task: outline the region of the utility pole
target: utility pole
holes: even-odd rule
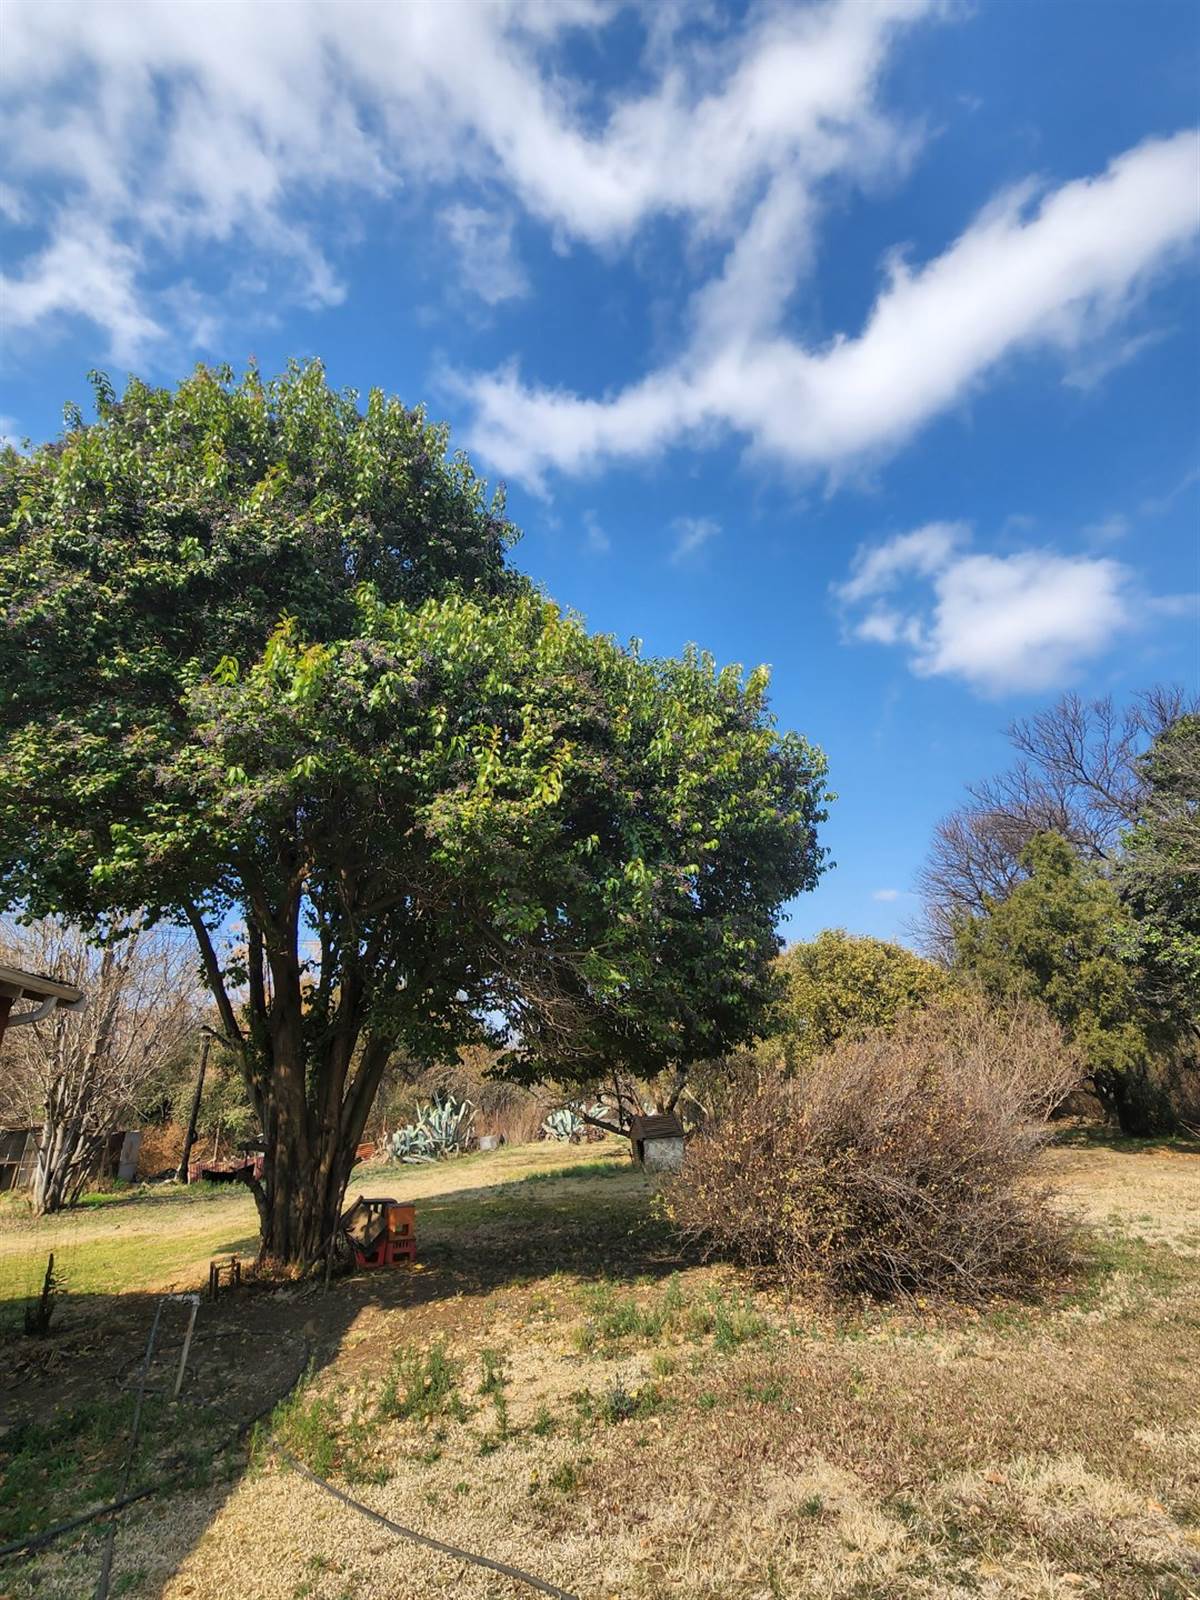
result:
[[[206,1031],[203,1034],[197,1079],[179,1168],[176,1175],[178,1182],[187,1184],[191,1150],[195,1141],[208,1057],[212,1041],[212,1035]]]

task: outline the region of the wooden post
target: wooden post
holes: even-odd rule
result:
[[[13,995],[0,993],[0,1044],[2,1044],[7,1025],[8,1018],[13,1001]]]
[[[199,1067],[183,1149],[180,1165],[176,1177],[180,1183],[187,1184],[191,1150],[195,1141],[207,1063],[212,1041],[210,1034],[204,1033],[202,1040]]]
[[[173,1401],[178,1401],[186,1370],[186,1365],[197,1317],[200,1300],[199,1294],[191,1293],[180,1298],[190,1303],[190,1313],[172,1396]]]

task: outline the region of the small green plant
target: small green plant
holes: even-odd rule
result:
[[[582,1485],[586,1463],[582,1461],[568,1461],[558,1464],[547,1476],[546,1483],[549,1488],[564,1495],[576,1494]]]
[[[539,1437],[548,1437],[555,1431],[556,1423],[553,1415],[546,1404],[542,1404],[539,1408],[531,1427],[532,1434]]]
[[[509,1432],[509,1416],[506,1389],[508,1380],[503,1352],[488,1348],[480,1352],[483,1372],[478,1394],[491,1399],[495,1415],[496,1429],[495,1437],[497,1444],[507,1439]]]
[[[763,1404],[774,1405],[780,1404],[784,1399],[785,1393],[783,1384],[777,1380],[771,1380],[760,1384],[748,1383],[744,1385],[743,1392],[746,1398]]]
[[[673,1275],[658,1299],[642,1300],[632,1293],[618,1296],[610,1284],[598,1285],[585,1292],[585,1302],[593,1314],[573,1333],[573,1340],[580,1353],[590,1355],[601,1349],[608,1355],[633,1342],[655,1343],[669,1333],[688,1327],[691,1304],[678,1275]]]
[[[424,1420],[434,1417],[449,1417],[457,1421],[465,1420],[468,1412],[458,1392],[462,1367],[448,1356],[443,1342],[438,1342],[425,1351],[409,1346],[403,1346],[395,1352],[379,1398],[378,1413],[381,1418],[399,1420]]]
[[[577,1392],[573,1397],[579,1419],[585,1422],[601,1422],[607,1425],[616,1425],[631,1419],[648,1417],[661,1409],[664,1403],[663,1395],[655,1384],[646,1384],[631,1391],[619,1376],[598,1396],[588,1389]]]
[[[724,1353],[731,1352],[743,1344],[761,1339],[770,1332],[770,1323],[758,1313],[749,1299],[738,1297],[731,1300],[718,1300],[715,1305],[713,1322],[714,1348]]]
[[[341,1464],[340,1419],[335,1403],[330,1396],[307,1397],[307,1385],[301,1385],[294,1394],[278,1406],[272,1416],[271,1432],[287,1450],[297,1457],[317,1476],[327,1477]]]

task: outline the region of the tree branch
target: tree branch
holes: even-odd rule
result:
[[[199,911],[191,901],[184,901],[182,908],[196,936],[207,981],[230,1041],[236,1041],[237,1047],[244,1051],[246,1041],[237,1020],[236,1013],[226,989],[211,937]]]

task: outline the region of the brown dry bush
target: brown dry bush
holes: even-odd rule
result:
[[[719,1108],[689,1145],[683,1171],[665,1185],[666,1208],[679,1227],[711,1252],[774,1270],[797,1287],[889,1299],[931,1293],[976,1302],[995,1295],[1025,1295],[1061,1272],[1070,1256],[1070,1233],[1032,1170],[1049,1133],[1045,1118],[1080,1079],[1080,1066],[1056,1025],[1041,1009],[1023,1004],[997,1009],[968,994],[947,1005],[909,1016],[889,1031],[843,1043],[792,1078],[771,1067],[730,1085]]]

